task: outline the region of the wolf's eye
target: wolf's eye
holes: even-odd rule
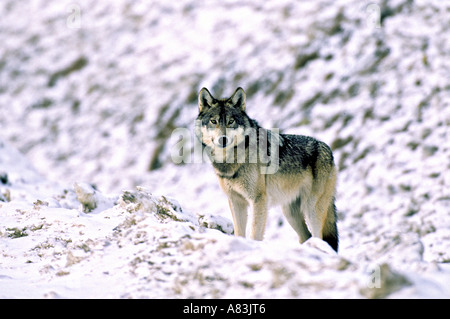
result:
[[[234,119],[230,119],[228,122],[228,125],[230,125],[234,123],[235,122]]]
[[[217,121],[213,119],[211,119],[210,122],[215,125],[216,123],[217,125]]]

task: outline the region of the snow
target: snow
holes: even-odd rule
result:
[[[367,4],[354,0],[326,1],[268,1],[258,4],[248,1],[173,2],[115,1],[35,1],[31,3],[4,0],[0,5],[0,194],[0,298],[450,298],[450,129],[450,76],[448,6],[444,1],[384,1],[380,29],[367,21],[375,17]],[[325,242],[314,238],[301,245],[278,208],[270,209],[264,241],[258,242],[233,236],[227,197],[221,191],[209,163],[174,164],[171,159],[172,133],[175,128],[187,128],[192,132],[197,110],[196,95],[204,85],[218,96],[230,95],[240,85],[247,91],[247,113],[265,127],[278,128],[287,133],[312,135],[332,146],[339,170],[337,196],[341,250],[336,254]]]

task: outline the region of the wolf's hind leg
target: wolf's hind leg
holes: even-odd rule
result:
[[[301,200],[299,196],[297,199],[290,203],[282,206],[282,210],[284,215],[289,223],[298,234],[300,243],[304,242],[311,237],[311,233],[309,231],[305,222],[304,216],[301,211],[300,207],[301,205]]]
[[[247,221],[247,211],[248,203],[240,194],[234,193],[229,196],[229,204],[232,214],[233,219],[234,231],[235,236],[240,236],[245,237]]]

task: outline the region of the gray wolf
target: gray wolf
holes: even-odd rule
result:
[[[336,222],[335,192],[336,186],[336,169],[331,148],[324,143],[309,136],[281,134],[275,129],[270,130],[262,128],[246,114],[246,96],[243,88],[238,88],[230,98],[222,99],[215,99],[207,89],[203,88],[198,95],[199,111],[195,126],[195,133],[211,161],[221,187],[228,197],[233,219],[235,236],[246,236],[247,212],[249,205],[252,211],[251,218],[250,238],[262,241],[264,233],[268,208],[275,205],[281,205],[283,214],[298,235],[301,244],[312,236],[324,239],[337,253],[338,249],[338,232]]]

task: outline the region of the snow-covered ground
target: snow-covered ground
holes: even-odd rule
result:
[[[119,297],[150,298],[340,298],[405,298],[450,297],[450,44],[449,5],[444,1],[301,1],[266,1],[259,4],[249,1],[188,1],[156,2],[134,1],[5,1],[0,2],[0,269],[0,297],[65,298]],[[230,95],[238,85],[247,91],[247,112],[264,126],[280,128],[283,132],[312,135],[332,145],[339,170],[337,202],[341,243],[338,255],[325,243],[315,238],[299,246],[295,235],[276,208],[271,210],[264,242],[233,237],[228,205],[207,162],[176,165],[171,161],[172,131],[178,127],[192,128],[197,113],[196,94],[205,85],[216,95]]]

